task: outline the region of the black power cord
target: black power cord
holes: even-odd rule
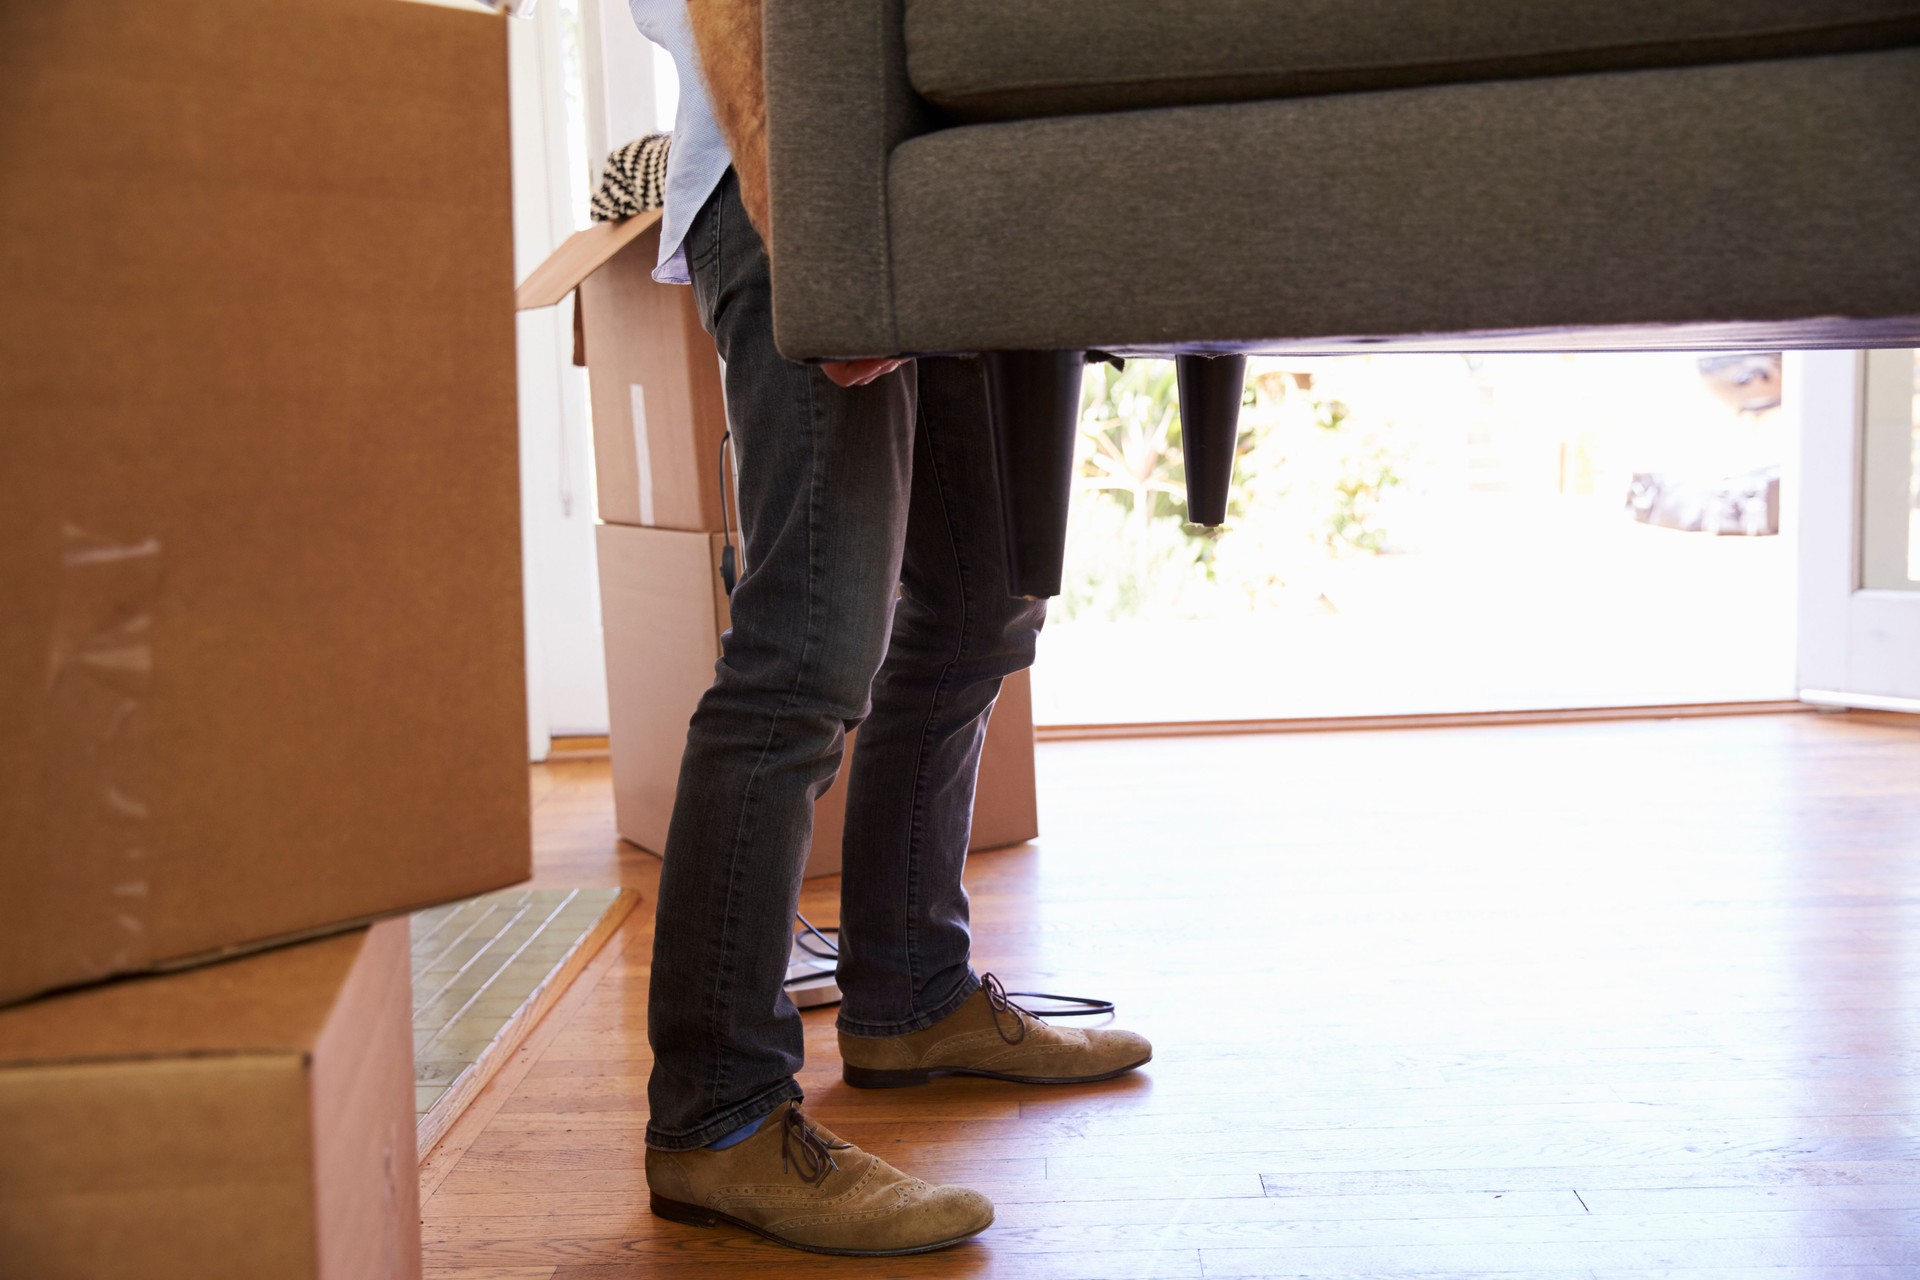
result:
[[[827,937],[827,933],[839,933],[838,927],[829,927],[824,930],[815,926],[802,913],[796,913],[796,919],[802,930],[795,938],[795,945],[808,954],[820,959],[838,960],[838,943]],[[818,941],[825,950],[817,948],[807,940],[809,936]]]
[[[1041,1009],[1025,1009],[1028,1013],[1047,1018],[1107,1016],[1116,1012],[1114,1003],[1107,1000],[1029,991],[1011,991],[1006,993],[1010,997],[1049,1001],[1060,1007]],[[795,913],[800,930],[795,936],[795,945],[806,954],[825,960],[838,959],[838,943],[826,935],[839,933],[838,927],[817,927],[801,913]],[[789,985],[812,980],[811,975],[797,979],[788,979]]]

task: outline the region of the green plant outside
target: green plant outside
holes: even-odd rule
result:
[[[1120,621],[1149,614],[1158,619],[1210,618],[1297,607],[1334,607],[1317,585],[1318,570],[1345,557],[1382,555],[1392,549],[1390,492],[1403,484],[1410,450],[1393,424],[1362,421],[1341,399],[1315,388],[1314,375],[1255,363],[1248,372],[1227,525],[1217,531],[1187,525],[1176,374],[1170,360],[1132,360],[1122,372],[1106,365],[1089,366],[1083,389],[1065,589],[1055,615],[1066,621]]]

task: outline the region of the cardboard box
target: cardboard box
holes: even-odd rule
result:
[[[188,14],[135,0],[88,3],[6,5],[0,21],[0,294],[0,406],[0,1001],[122,973],[179,965],[505,886],[530,874],[505,19],[394,0],[202,0]]]
[[[611,751],[617,830],[622,837],[657,854],[663,849],[690,717],[711,682],[728,618],[727,599],[717,571],[723,536],[602,524],[597,539],[611,716]],[[1024,670],[1006,681],[989,725],[978,779],[970,848],[978,850],[1021,843],[1038,835],[1030,682]],[[850,737],[840,777],[816,805],[814,838],[807,875],[838,874],[846,790],[845,774],[857,742],[857,732]]]
[[[519,287],[515,299],[520,309],[556,305],[578,287],[577,337],[584,348],[592,409],[598,512],[604,522],[697,531],[720,531],[724,526],[721,447],[727,421],[717,353],[701,322],[690,287],[658,284],[651,277],[659,251],[659,211],[652,211],[615,223],[600,223],[571,237]]]
[[[0,1250],[0,1274],[44,1280],[416,1280],[420,1271],[407,924],[399,921],[175,975],[135,979],[48,997],[0,1012]]]

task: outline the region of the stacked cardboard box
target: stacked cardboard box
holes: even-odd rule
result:
[[[397,921],[174,975],[122,980],[0,1009],[0,1274],[46,1280],[257,1280],[261,1277],[310,1277],[314,1280],[412,1280],[420,1275],[407,925]]]
[[[411,1119],[404,928],[310,942],[420,907],[512,884],[530,873],[519,540],[505,21],[485,14],[383,0],[201,0],[189,16],[135,0],[6,6],[0,18],[0,398],[6,425],[0,472],[0,1004],[40,997],[0,1014],[3,1087],[0,1272],[39,1276],[412,1275],[418,1263],[409,1202],[396,1198],[376,1224],[361,1194],[408,1183],[410,1138],[377,1183],[361,1149],[367,1116]],[[264,1254],[228,1251],[259,1208]],[[312,999],[297,1012],[278,1006],[288,973]],[[292,941],[269,956],[193,968]],[[360,958],[398,946],[398,967]]]
[[[612,763],[620,834],[644,848],[662,849],[675,790],[687,723],[712,676],[728,620],[728,604],[718,568],[725,536],[604,524],[597,531],[610,697],[615,716]],[[1032,714],[1028,674],[1023,671],[1006,680],[989,725],[977,783],[971,848],[986,849],[1021,843],[1037,835]],[[845,771],[858,743],[859,732],[850,735],[841,777],[816,806],[810,876],[838,872],[845,815]],[[620,733],[622,726],[673,726],[672,731]]]
[[[509,885],[530,873],[504,19],[390,0],[206,0],[190,21],[139,0],[7,7],[0,29],[0,240],[0,399],[6,418],[0,487],[0,1002],[121,973],[180,966]]]
[[[577,320],[590,385],[600,525],[597,540],[609,696],[617,826],[621,836],[646,849],[662,852],[689,718],[711,680],[729,615],[718,563],[726,532],[724,495],[731,480],[721,454],[727,423],[717,356],[687,287],[657,284],[651,275],[659,249],[659,214],[650,212],[618,223],[601,223],[574,236],[528,277],[517,294],[521,308],[556,305],[578,288]],[[1017,844],[1037,835],[1030,692],[1025,672],[1008,681],[989,726],[976,796],[972,848]],[[844,820],[845,772],[858,743],[851,737],[840,778],[817,804],[808,875],[837,873]]]

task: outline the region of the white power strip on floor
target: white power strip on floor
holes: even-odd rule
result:
[[[835,961],[816,956],[804,950],[796,938],[791,954],[787,977],[786,991],[795,1006],[803,1009],[835,1004],[841,1001],[841,993],[835,980]]]

